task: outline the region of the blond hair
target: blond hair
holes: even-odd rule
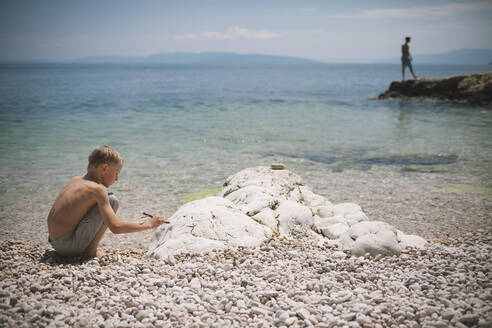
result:
[[[88,169],[92,166],[96,167],[101,164],[123,164],[123,159],[119,153],[114,149],[108,146],[99,146],[94,149],[88,158]]]

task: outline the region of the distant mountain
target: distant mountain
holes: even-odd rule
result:
[[[415,55],[414,57],[416,61],[424,63],[439,64],[439,63],[446,64],[482,64],[486,65],[492,61],[492,49],[460,49],[452,51],[438,54]]]
[[[136,62],[141,61],[143,57],[121,56],[89,56],[91,57],[86,57],[78,58],[73,60],[74,62],[93,63],[113,63],[132,62]]]
[[[88,57],[79,58],[74,60],[75,62],[86,63],[152,63],[175,64],[192,64],[223,65],[254,65],[297,64],[319,63],[315,61],[303,58],[253,54],[240,54],[224,52],[185,53],[176,53],[160,53],[149,56],[136,57],[110,56]]]
[[[486,65],[492,61],[492,49],[471,49],[465,48],[447,52],[434,54],[420,54],[412,55],[414,63],[423,64],[469,64]],[[389,60],[381,60],[381,62],[398,62],[401,60],[398,58],[394,58]]]

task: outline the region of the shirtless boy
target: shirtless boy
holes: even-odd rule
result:
[[[402,64],[402,81],[405,81],[405,70],[406,66],[408,66],[412,75],[413,75],[414,79],[419,79],[416,75],[413,70],[412,63],[411,65],[412,58],[410,54],[409,48],[409,44],[411,40],[410,36],[405,38],[405,43],[403,44],[401,48],[402,52],[401,60]]]
[[[57,253],[64,256],[100,257],[104,255],[97,247],[107,228],[112,232],[116,234],[135,232],[156,228],[165,222],[164,217],[156,215],[147,221],[142,223],[125,222],[118,219],[115,214],[119,206],[118,200],[112,193],[108,193],[106,189],[116,181],[123,165],[123,159],[117,151],[107,146],[101,146],[93,150],[89,157],[87,175],[73,178],[61,191],[56,199],[48,216],[49,241]]]

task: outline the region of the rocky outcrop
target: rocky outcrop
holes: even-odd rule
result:
[[[424,79],[400,81],[393,81],[388,90],[377,97],[381,100],[396,98],[431,98],[474,105],[492,105],[492,72],[487,73],[462,75],[436,79]]]
[[[216,197],[209,197],[185,204],[169,219],[170,225],[163,225],[156,230],[155,237],[149,248],[149,254],[166,260],[176,254],[192,252],[194,253],[240,246],[252,247],[257,246],[270,239],[280,236],[290,237],[294,234],[305,234],[313,236],[321,243],[325,243],[360,256],[368,253],[374,256],[399,254],[407,246],[422,247],[426,246],[426,241],[418,236],[406,235],[389,224],[379,221],[370,221],[359,205],[352,203],[333,204],[324,197],[316,194],[305,184],[299,176],[287,170],[272,169],[267,167],[255,167],[243,170],[228,178],[223,188]]]

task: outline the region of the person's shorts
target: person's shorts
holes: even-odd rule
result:
[[[82,254],[93,240],[94,240],[95,236],[104,223],[98,207],[96,204],[95,206],[91,208],[79,223],[74,231],[55,240],[48,240],[57,253],[63,256],[69,257],[74,256],[78,256]],[[115,213],[119,202],[113,193],[108,193],[110,205]]]
[[[411,56],[405,57],[407,56],[401,56],[401,58],[402,66],[404,67],[406,66],[411,67],[412,58]]]

